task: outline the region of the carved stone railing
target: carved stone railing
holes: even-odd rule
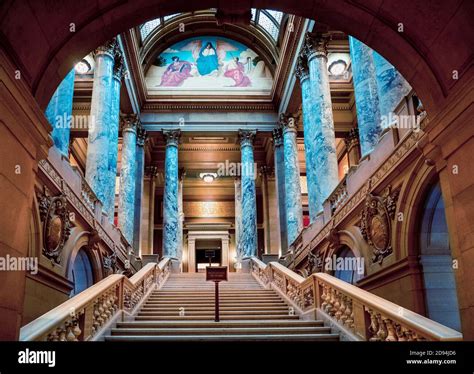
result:
[[[278,263],[272,262],[267,265],[255,258],[250,259],[251,264],[250,269],[253,275],[264,287],[276,290],[304,319],[324,319],[334,328],[344,334],[345,338],[351,340],[386,341],[447,341],[462,340],[461,333],[375,295],[325,273],[315,273],[305,279],[297,274]]]
[[[152,290],[159,288],[163,285],[171,271],[171,261],[167,257],[158,264],[150,262],[129,279],[125,275],[113,274],[75,296],[20,329],[20,341],[87,341],[92,340],[103,331],[109,327],[111,323],[130,314],[134,314],[140,305]]]
[[[331,210],[331,214],[333,213],[346,202],[348,198],[347,183],[347,176],[346,174],[343,178],[328,198],[329,203]]]

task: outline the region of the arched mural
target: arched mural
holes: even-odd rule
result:
[[[273,81],[271,73],[265,63],[257,53],[243,44],[227,38],[215,36],[202,36],[187,39],[174,44],[163,51],[155,60],[146,75],[146,82],[149,93],[155,95],[181,94],[190,95],[213,95],[228,94],[233,92],[249,94],[269,94],[272,87]]]

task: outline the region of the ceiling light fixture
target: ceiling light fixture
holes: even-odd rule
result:
[[[347,68],[347,64],[345,61],[341,60],[336,60],[329,65],[328,69],[330,74],[334,76],[339,76],[344,74]]]
[[[207,183],[212,183],[217,177],[217,173],[205,172],[204,173],[200,173],[199,175],[202,180]]]
[[[83,59],[74,66],[76,67],[74,67],[77,74],[86,74],[91,70],[91,66],[87,60]]]

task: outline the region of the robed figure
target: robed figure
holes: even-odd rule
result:
[[[213,45],[209,42],[203,47],[202,47],[199,53],[199,57],[197,59],[197,68],[200,75],[202,76],[210,74],[214,71],[218,70],[219,65],[218,64],[218,59],[217,52]]]
[[[173,62],[170,64],[164,73],[161,80],[160,86],[175,87],[181,86],[186,79],[191,76],[192,64],[186,61],[180,61],[179,57],[175,56],[171,58]]]

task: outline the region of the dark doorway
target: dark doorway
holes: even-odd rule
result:
[[[72,280],[74,284],[74,288],[71,292],[71,297],[81,292],[94,284],[93,274],[92,267],[89,257],[84,249],[81,248],[78,252],[74,261],[72,272]]]
[[[212,266],[220,266],[222,263],[222,244],[220,239],[204,239],[196,241],[196,272],[204,272],[206,266],[209,266],[210,258]],[[213,258],[208,256],[213,255]]]

